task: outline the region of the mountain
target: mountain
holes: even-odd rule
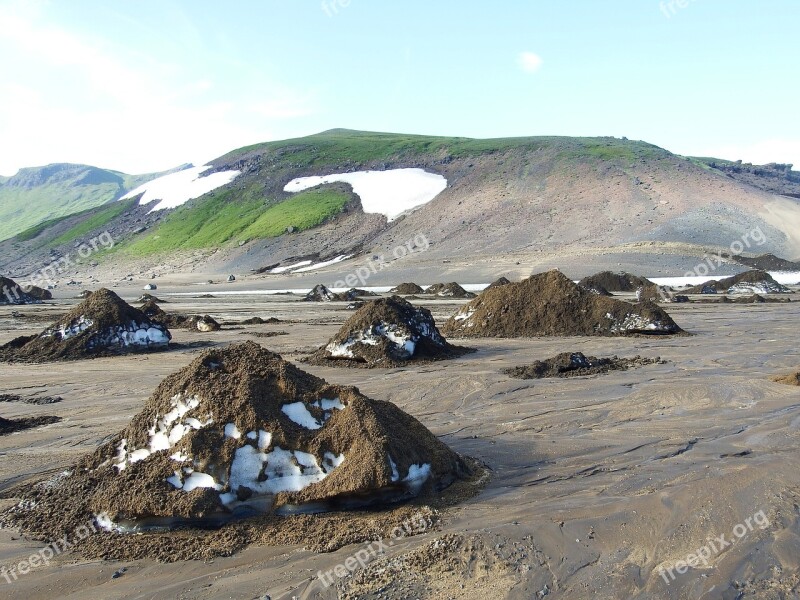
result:
[[[425,282],[461,279],[466,281],[527,274],[533,269],[567,267],[574,278],[603,269],[682,273],[694,267],[706,252],[728,250],[732,243],[756,231],[745,251],[753,255],[770,253],[791,258],[800,257],[800,201],[772,189],[757,177],[744,180],[709,164],[713,159],[686,158],[645,142],[616,138],[527,137],[485,140],[336,130],[302,138],[264,143],[235,150],[211,162],[201,177],[224,175],[221,186],[174,209],[152,211],[154,204],[139,205],[136,198],[103,206],[0,244],[0,271],[26,274],[53,253],[64,252],[82,238],[108,229],[116,242],[107,264],[135,264],[140,271],[173,269],[212,273],[263,271],[279,265],[330,263],[328,282],[353,270],[356,263],[342,258],[351,255],[361,262],[382,254],[393,269],[370,278],[371,285],[409,280],[422,269]],[[385,173],[399,169],[423,169],[429,177],[446,179],[446,188],[429,201],[416,199],[417,209],[403,214],[379,206],[394,202],[391,188],[366,201],[352,191],[370,188],[361,171]],[[306,190],[299,178],[343,174],[347,176],[311,181],[323,184]],[[400,251],[409,241],[425,239],[425,251]]]
[[[31,227],[111,202],[143,183],[162,174],[131,175],[86,165],[61,163],[38,167],[20,169],[15,176],[0,178],[0,240],[16,235]]]

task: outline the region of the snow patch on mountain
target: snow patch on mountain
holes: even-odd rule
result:
[[[124,195],[121,199],[129,199],[143,194],[139,202],[141,206],[155,201],[159,201],[150,212],[178,207],[187,202],[225,185],[234,180],[241,172],[236,170],[215,172],[206,176],[200,176],[205,172],[213,167],[209,165],[197,167],[193,167],[152,180]]]

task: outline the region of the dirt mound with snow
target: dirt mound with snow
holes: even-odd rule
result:
[[[26,288],[28,295],[32,297],[36,300],[40,301],[53,300],[53,295],[49,290],[36,286],[30,286]]]
[[[688,294],[712,294],[717,293],[740,294],[757,294],[792,293],[789,288],[780,284],[766,271],[752,270],[734,276],[718,280],[711,280],[683,291]]]
[[[519,283],[514,283],[487,291],[460,309],[442,328],[445,335],[468,337],[519,337],[583,335],[588,336],[606,336],[636,334],[677,334],[683,331],[661,307],[649,302],[633,304],[616,299],[597,295],[576,284],[557,270],[533,276]]]
[[[415,419],[391,403],[368,399],[353,387],[332,385],[302,370],[251,341],[205,352],[188,366],[166,378],[126,428],[66,472],[42,484],[32,486],[19,504],[3,513],[3,522],[45,539],[56,538],[93,518],[106,531],[121,533],[151,531],[182,526],[213,527],[247,517],[343,510],[389,504],[434,494],[472,473],[466,463]]]
[[[176,329],[180,328],[195,331],[205,332],[218,331],[221,329],[221,325],[212,317],[208,315],[196,315],[190,316],[173,313],[168,313],[161,309],[154,300],[149,300],[141,307],[141,311],[149,318],[155,322],[169,328]]]
[[[424,292],[423,288],[417,284],[412,282],[406,282],[408,283],[403,283],[391,289],[389,293],[400,295],[412,295],[425,293]]]
[[[161,303],[167,303],[167,301],[159,298],[153,295],[148,293],[144,293],[137,299],[136,303],[146,303],[150,302]]]
[[[472,350],[454,346],[448,343],[438,330],[430,311],[424,308],[418,308],[399,296],[367,302],[353,314],[331,340],[308,359],[312,364],[372,367],[389,367],[402,365],[412,361],[431,361],[453,358],[462,355]]]
[[[24,291],[22,287],[15,281],[6,277],[0,276],[0,305],[13,305],[36,304],[41,302],[42,298],[37,298],[34,294]],[[45,290],[41,290],[48,294]]]
[[[338,295],[331,291],[324,284],[317,284],[303,299],[304,301],[315,302],[328,302],[338,300]]]
[[[611,292],[624,293],[636,293],[637,301],[657,302],[662,301],[670,301],[670,296],[668,288],[663,288],[646,278],[624,272],[616,273],[605,271],[585,278],[579,281],[578,285],[600,296],[613,296]]]
[[[456,298],[475,298],[476,294],[467,291],[456,282],[451,282],[449,283],[440,283],[434,284],[425,289],[424,293],[441,297]]]
[[[620,358],[616,356],[609,358],[588,357],[579,352],[567,352],[542,361],[535,361],[532,365],[519,366],[503,370],[503,372],[515,378],[526,379],[535,379],[557,377],[567,377],[582,376],[607,373],[611,371],[624,370],[662,362],[660,358],[651,359],[638,356],[630,359]]]
[[[75,360],[98,356],[104,356],[166,349],[171,338],[168,328],[148,317],[141,311],[130,306],[109,289],[99,289],[63,317],[38,335],[15,339],[0,348],[0,361],[44,362],[58,360]]]

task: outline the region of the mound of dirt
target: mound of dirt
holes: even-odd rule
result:
[[[136,302],[139,303],[146,303],[150,302],[161,303],[167,303],[167,301],[161,299],[155,296],[148,293],[143,293]]]
[[[338,295],[334,293],[322,284],[317,284],[303,299],[304,301],[315,302],[327,302],[339,300]]]
[[[417,284],[412,282],[403,283],[391,289],[389,293],[400,295],[412,295],[425,293],[424,292],[423,288]]]
[[[47,405],[61,402],[63,400],[61,397],[41,396],[35,396],[25,397],[14,394],[0,394],[0,402],[16,402],[37,405]]]
[[[429,361],[455,358],[471,350],[450,345],[440,333],[431,314],[427,309],[415,307],[399,296],[368,302],[349,318],[336,335],[307,360],[314,364],[319,364],[368,367],[388,367],[406,364],[410,361]]]
[[[614,273],[610,271],[605,271],[583,278],[577,284],[591,291],[597,290],[600,294],[602,289],[608,292],[635,292],[640,289],[646,289],[657,285],[646,278],[624,272],[620,273]]]
[[[585,335],[590,336],[607,336],[633,334],[677,334],[683,331],[662,308],[650,302],[643,302],[635,305],[616,299],[597,295],[576,284],[557,270],[532,276],[524,281],[486,291],[476,299],[462,307],[442,328],[445,335],[468,337],[523,337]]]
[[[40,416],[36,417],[29,417],[14,419],[7,419],[0,417],[0,435],[5,435],[24,430],[51,424],[61,421],[61,417],[53,416]]]
[[[32,294],[24,291],[14,280],[0,276],[0,305],[13,305],[36,304],[40,303],[41,299]],[[38,290],[39,288],[34,288]]]
[[[717,293],[740,294],[758,294],[791,293],[790,289],[780,284],[766,271],[752,270],[734,276],[718,280],[711,280],[705,283],[683,290],[688,294],[710,294]]]
[[[775,377],[774,381],[788,385],[800,386],[800,370],[796,373],[785,376]]]
[[[371,291],[360,289],[354,288],[350,289],[338,295],[340,299],[348,301],[356,300],[357,298],[368,297],[376,297],[380,295]]]
[[[27,288],[27,294],[32,297],[36,300],[40,301],[53,300],[53,295],[49,290],[41,288],[37,286],[31,286]]]
[[[800,271],[800,262],[787,260],[776,256],[773,254],[765,254],[750,258],[739,256],[735,256],[731,257],[734,261],[751,268],[764,271],[774,271],[795,272]]]
[[[515,378],[524,379],[535,379],[555,377],[570,377],[600,374],[618,370],[626,370],[651,364],[658,364],[662,362],[660,358],[650,359],[639,356],[629,359],[622,359],[616,356],[608,358],[587,357],[579,352],[571,353],[567,352],[542,361],[535,361],[532,365],[520,366],[502,370],[502,372]]]
[[[98,356],[114,355],[133,352],[142,352],[166,349],[171,338],[168,328],[148,317],[142,312],[130,306],[110,290],[100,288],[58,321],[36,336],[15,339],[0,348],[0,360],[9,361],[40,362],[59,360],[75,360]]]
[[[221,325],[209,315],[198,315],[190,316],[166,312],[157,305],[155,301],[150,300],[141,307],[141,311],[149,318],[155,322],[172,329],[182,328],[187,330],[205,332],[218,331],[221,329]]]
[[[266,319],[259,317],[254,317],[239,322],[234,324],[243,325],[252,325],[271,324],[275,324],[283,322],[275,317],[270,317]]]
[[[510,280],[503,276],[501,276],[501,277],[489,285],[486,289],[492,289],[510,284],[511,282]]]
[[[303,371],[251,341],[205,352],[188,366],[166,378],[126,429],[57,477],[30,487],[20,503],[3,513],[2,522],[44,539],[54,539],[93,519],[106,531],[123,533],[151,531],[182,526],[211,527],[254,515],[308,513],[388,504],[436,494],[453,483],[471,475],[468,464],[415,419],[390,403],[368,399],[353,387],[333,385]]]
[[[435,295],[440,297],[457,298],[475,298],[476,294],[467,291],[455,281],[450,283],[439,283],[432,285],[423,291],[426,294]]]

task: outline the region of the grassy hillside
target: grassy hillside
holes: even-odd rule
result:
[[[333,185],[312,189],[293,196],[279,203],[272,202],[261,199],[234,200],[235,192],[228,188],[178,208],[166,217],[154,232],[127,245],[119,246],[122,251],[130,255],[144,255],[173,250],[211,247],[221,245],[232,240],[245,240],[274,237],[283,234],[290,225],[299,231],[315,227],[341,212],[353,196],[342,185]]]
[[[43,167],[21,169],[14,177],[0,179],[0,240],[6,239],[22,232],[31,236],[30,227],[48,222],[55,223],[61,218],[111,202],[143,183],[161,175],[160,174],[130,175],[85,165],[63,164],[54,164]]]

